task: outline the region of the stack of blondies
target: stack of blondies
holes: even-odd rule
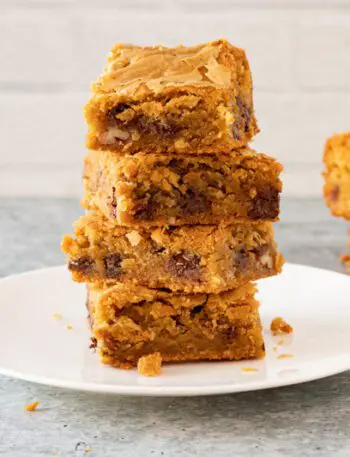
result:
[[[325,179],[324,190],[324,195],[326,203],[334,216],[340,217],[346,220],[350,220],[350,132],[335,134],[327,140],[324,150],[324,158],[325,170],[323,174]],[[350,274],[350,254],[348,253],[341,256],[346,272]],[[350,249],[350,230],[349,228],[348,246]]]
[[[93,95],[85,110],[89,130],[87,144],[90,151],[86,159],[84,175],[86,215],[76,222],[74,239],[66,235],[63,245],[74,280],[88,283],[88,305],[93,338],[103,362],[125,368],[156,361],[231,360],[258,358],[264,355],[262,331],[253,281],[278,274],[283,262],[275,244],[272,223],[278,219],[281,165],[273,159],[248,148],[247,144],[258,131],[253,109],[251,72],[244,51],[222,40],[192,47],[142,47],[118,44],[111,50],[105,70],[93,87]]]

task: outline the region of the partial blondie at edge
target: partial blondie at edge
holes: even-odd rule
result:
[[[327,140],[324,152],[324,158],[325,170],[323,174],[325,179],[324,190],[324,195],[326,203],[333,215],[350,220],[350,131],[344,133],[336,134]]]
[[[255,221],[259,220],[274,221],[278,219],[280,193],[283,187],[279,176],[283,168],[276,160],[247,148],[243,148],[224,155],[189,155],[185,156],[154,154],[119,155],[108,151],[91,151],[85,161],[84,177],[85,193],[84,206],[88,209],[99,209],[109,218],[121,225],[130,226],[149,226],[232,223],[238,221]]]
[[[258,311],[259,303],[254,299],[255,287],[249,284],[239,289],[218,294],[178,294],[163,290],[149,289],[142,287],[132,287],[119,283],[112,287],[88,285],[88,305],[93,335],[97,342],[97,347],[102,362],[126,369],[137,365],[140,358],[157,352],[164,362],[178,361],[211,360],[235,360],[261,358],[265,352],[261,325]]]
[[[99,213],[92,212],[78,220],[75,224],[74,238],[68,235],[63,238],[62,247],[68,258],[68,267],[72,274],[74,280],[81,282],[92,282],[96,281],[134,283],[153,288],[161,288],[166,287],[172,290],[181,290],[187,292],[217,292],[238,287],[247,282],[278,274],[283,264],[283,257],[278,253],[271,222],[265,222],[249,224],[241,223],[225,226],[190,226],[154,228],[145,230],[118,226]]]
[[[191,47],[166,48],[162,46],[146,47],[118,44],[111,51],[103,74],[93,86],[94,95],[85,107],[85,114],[89,129],[86,146],[91,149],[106,149],[131,153],[140,152],[185,153],[190,154],[223,152],[246,145],[259,130],[254,114],[252,94],[252,80],[248,62],[244,51],[231,45],[225,39]]]

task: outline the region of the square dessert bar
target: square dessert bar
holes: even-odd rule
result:
[[[271,222],[265,222],[247,224],[241,223],[225,226],[172,226],[147,229],[133,229],[119,226],[107,219],[100,212],[93,212],[81,218],[75,224],[75,237],[65,236],[61,247],[68,257],[68,267],[72,274],[74,280],[81,282],[92,282],[97,281],[135,283],[153,288],[166,288],[188,292],[218,292],[234,288],[246,282],[277,274],[281,269],[284,260],[277,250]]]
[[[236,221],[277,220],[279,213],[279,198],[282,186],[279,176],[282,169],[281,165],[273,159],[246,148],[234,151],[226,155],[182,155],[138,154],[121,156],[109,151],[91,151],[85,161],[84,182],[86,193],[84,204],[87,209],[98,208],[109,218],[121,225],[146,226],[231,223]]]
[[[259,358],[264,356],[264,345],[258,309],[259,305],[254,297],[255,287],[250,283],[239,289],[229,291],[218,294],[184,294],[170,292],[166,289],[150,289],[140,286],[132,286],[119,283],[111,287],[94,285],[88,285],[88,305],[92,330],[102,362],[122,368],[130,368],[136,365],[140,357],[159,352],[163,361],[220,360],[234,360]]]
[[[326,143],[324,153],[324,162],[325,166],[324,179],[325,177],[324,194],[325,200],[333,215],[342,217],[350,221],[350,132],[336,134],[329,139]]]
[[[190,47],[167,48],[162,46],[146,47],[118,44],[111,51],[104,72],[92,87],[94,94],[86,106],[85,113],[89,129],[87,144],[90,149],[105,149],[131,153],[138,152],[214,153],[227,151],[247,144],[258,131],[253,107],[251,74],[245,52],[222,39],[211,43]]]

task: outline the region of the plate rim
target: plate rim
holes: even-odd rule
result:
[[[255,391],[296,385],[317,380],[326,378],[346,371],[350,369],[350,350],[348,354],[343,354],[339,356],[333,356],[325,358],[321,368],[317,368],[317,362],[310,362],[310,366],[315,365],[315,369],[308,372],[308,374],[301,376],[294,375],[284,379],[274,377],[268,381],[264,380],[253,380],[240,384],[235,383],[219,384],[210,384],[206,386],[165,386],[112,384],[60,379],[53,377],[42,376],[29,373],[24,373],[19,370],[10,369],[0,366],[0,375],[38,384],[84,392],[98,393],[125,396],[183,397],[190,396],[220,395]],[[66,265],[59,265],[30,270],[0,278],[0,287],[5,283],[33,274],[37,275],[55,270],[59,271],[67,269]],[[313,266],[294,263],[286,262],[284,268],[290,269],[299,268],[313,270],[346,278],[346,274]],[[336,360],[337,364],[327,362]],[[325,365],[329,369],[324,369]]]

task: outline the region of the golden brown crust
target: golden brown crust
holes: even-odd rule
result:
[[[91,151],[85,161],[84,182],[86,193],[84,204],[88,209],[98,208],[109,218],[113,219],[119,224],[127,226],[152,226],[198,224],[227,224],[239,221],[277,220],[279,212],[279,196],[282,186],[279,176],[283,168],[276,160],[247,148],[243,148],[222,156],[202,155],[197,156],[191,155],[184,156],[157,154],[116,155],[112,152]]]
[[[324,189],[324,196],[326,203],[333,215],[350,220],[350,131],[344,133],[336,134],[327,140],[324,152],[324,158],[325,170],[323,174],[325,180]]]

